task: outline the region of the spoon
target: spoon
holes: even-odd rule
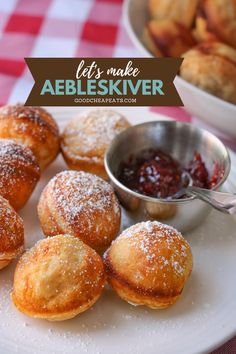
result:
[[[226,193],[211,190],[197,187],[193,186],[193,182],[191,176],[186,172],[184,176],[184,179],[188,178],[188,184],[184,183],[185,187],[183,187],[176,193],[170,198],[173,199],[178,199],[184,195],[187,194],[193,195],[197,197],[199,199],[209,204],[214,208],[224,213],[232,215],[232,214],[236,213],[236,194]]]

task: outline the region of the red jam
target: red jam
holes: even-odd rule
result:
[[[193,185],[197,187],[210,189],[210,184],[208,172],[200,154],[197,152],[195,152],[193,160],[191,161],[190,162],[186,168],[187,172],[189,172],[190,175],[193,181]]]
[[[121,182],[130,189],[141,194],[153,197],[164,198],[172,196],[179,191],[184,184],[184,180],[183,176],[188,172],[192,179],[194,186],[210,189],[216,185],[222,176],[221,175],[218,165],[214,163],[214,169],[212,177],[210,177],[205,165],[200,154],[195,152],[194,156],[187,166],[183,166],[169,155],[162,151],[149,149],[144,151],[137,157],[132,156],[125,162],[120,165],[120,173],[118,177]]]

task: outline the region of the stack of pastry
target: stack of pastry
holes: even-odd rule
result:
[[[157,56],[169,56],[178,57],[195,45],[196,42],[194,37],[191,32],[191,28],[193,24],[194,18],[197,8],[198,0],[179,0],[175,1],[169,0],[149,0],[149,10],[150,18],[144,30],[144,40],[150,50]]]
[[[69,319],[90,308],[97,300],[101,294],[106,280],[119,297],[133,305],[145,305],[153,309],[162,309],[174,304],[180,296],[192,269],[192,255],[190,247],[186,240],[173,228],[160,223],[147,221],[133,226],[123,232],[112,244],[104,255],[104,266],[101,258],[98,253],[78,238],[70,234],[58,235],[41,240],[30,250],[25,253],[19,261],[15,272],[12,299],[18,309],[29,316],[46,319],[52,321]]]
[[[152,53],[156,56],[171,56],[175,57],[184,56],[184,61],[180,70],[180,74],[183,78],[201,88],[231,103],[236,104],[236,0],[149,0],[149,8],[150,19],[145,26],[143,38],[144,42]]]
[[[56,321],[69,319],[90,308],[98,299],[102,293],[106,281],[121,298],[135,305],[145,305],[154,309],[169,307],[177,301],[192,270],[192,253],[189,245],[179,232],[172,228],[157,222],[146,222],[134,225],[118,236],[121,222],[121,210],[115,194],[111,186],[107,181],[103,161],[105,150],[116,134],[129,127],[128,121],[121,114],[107,110],[100,110],[86,113],[76,118],[66,126],[61,139],[63,155],[71,170],[62,171],[52,178],[45,187],[38,202],[38,214],[42,229],[46,238],[37,242],[31,249],[26,251],[17,263],[11,297],[16,307],[28,316]],[[40,174],[55,158],[59,149],[59,131],[51,116],[42,109],[17,105],[3,108],[0,112],[0,179],[0,269],[6,266],[15,258],[23,252],[24,244],[24,229],[22,220],[13,208],[20,209],[28,200],[39,178]]]
[[[91,307],[97,300],[101,294],[105,283],[105,272],[102,259],[96,251],[102,252],[109,246],[118,233],[120,225],[120,207],[111,186],[106,181],[95,175],[80,171],[63,171],[55,176],[47,185],[41,195],[38,206],[38,213],[42,228],[47,238],[38,242],[30,251],[26,252],[20,260],[16,269],[14,280],[14,286],[12,298],[17,308],[30,316],[52,320],[64,320],[75,316]]]
[[[54,160],[59,151],[59,130],[56,123],[49,113],[43,109],[38,107],[25,107],[22,105],[5,106],[0,109],[0,211],[0,269],[5,267],[24,250],[24,228],[22,220],[16,211],[20,210],[26,203],[30,197],[40,177],[40,173]]]

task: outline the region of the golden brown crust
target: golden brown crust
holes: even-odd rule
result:
[[[71,318],[88,309],[94,304],[101,294],[105,283],[105,276],[103,264],[99,255],[92,249],[79,240],[69,235],[57,235],[57,236],[38,241],[36,245],[22,256],[17,265],[15,272],[12,299],[17,308],[22,312],[32,317],[41,318],[54,321],[65,320]]]
[[[191,27],[194,18],[196,13],[197,7],[199,0],[174,0],[176,1],[170,0],[149,0],[149,12],[152,19],[159,20],[172,20],[180,23],[184,25],[189,28]]]
[[[236,50],[220,42],[205,42],[207,43],[202,43],[190,50],[184,54],[184,60],[181,66],[180,71],[181,76],[186,80],[203,89],[229,102],[236,104]]]
[[[39,107],[27,107],[20,104],[15,105],[11,105],[0,108],[0,138],[9,138],[19,142],[29,147],[37,157],[41,170],[44,170],[56,157],[60,149],[59,128],[51,115],[45,110]]]
[[[236,0],[202,0],[200,3],[199,9],[196,21],[195,35],[198,41],[218,40],[236,48]]]
[[[104,158],[105,152],[113,138],[119,133],[130,126],[128,122],[120,113],[105,109],[101,109],[83,113],[75,118],[66,126],[62,135],[61,145],[63,156],[70,169],[81,170],[95,174],[105,179],[108,179],[104,166]]]
[[[145,305],[151,308],[164,308],[169,306],[176,302],[182,291],[186,281],[190,274],[192,269],[192,255],[190,247],[186,240],[174,229],[169,226],[160,223],[156,221],[149,221],[134,225],[123,232],[112,244],[104,256],[104,260],[108,282],[121,298],[133,304],[140,305]]]
[[[37,161],[31,150],[27,147],[12,140],[4,139],[0,139],[0,195],[1,195],[10,202],[11,205],[17,210],[22,208],[25,204],[29,198],[35,187],[39,179],[40,175],[40,169]]]
[[[123,279],[118,279],[115,277],[109,278],[109,284],[112,288],[122,299],[135,306],[140,305],[144,305],[152,309],[163,309],[168,307],[174,304],[178,299],[180,295],[164,296],[160,294],[149,294],[142,289],[138,288],[133,289],[131,285],[126,283]]]
[[[12,259],[16,258],[20,254],[23,252],[24,246],[24,229],[23,222],[21,218],[10,205],[9,202],[0,196],[0,269],[1,269],[10,263]]]
[[[38,213],[43,231],[46,236],[53,236],[59,233],[66,234],[70,234],[83,240],[86,244],[99,251],[106,249],[118,233],[120,225],[120,208],[117,199],[111,186],[102,179],[94,175],[80,171],[65,171],[56,175],[47,185],[41,195],[38,206]]]
[[[160,57],[179,57],[185,52],[189,49],[196,44],[196,43],[189,29],[188,29],[183,25],[179,23],[175,22],[171,20],[164,20],[160,21],[152,20],[147,23],[144,32],[143,40],[149,49],[155,56]]]

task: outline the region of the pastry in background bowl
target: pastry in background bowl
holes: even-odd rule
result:
[[[197,7],[199,1],[197,0],[149,0],[148,8],[150,15],[150,17],[156,20],[173,20],[178,22],[189,28],[190,28],[193,22],[195,15]]]
[[[147,47],[155,56],[160,57],[179,57],[188,50],[196,44],[195,40],[192,35],[191,31],[183,25],[177,22],[170,20],[160,20],[162,21],[151,20],[145,25],[143,36],[143,40]]]
[[[200,44],[188,51],[183,55],[184,59],[180,69],[180,74],[183,79],[229,102],[236,104],[236,50],[222,43],[214,41],[206,42]]]
[[[29,316],[54,321],[60,321],[70,319],[90,308],[97,300],[101,294],[105,283],[105,275],[102,260],[95,251],[78,239],[68,235],[59,235],[54,237],[38,241],[35,246],[22,255],[18,263],[15,271],[12,298],[15,305],[20,311]]]
[[[36,157],[40,166],[42,172],[56,157],[59,151],[60,146],[59,131],[57,124],[51,115],[47,111],[40,107],[29,107],[19,104],[15,105],[11,105],[5,106],[0,109],[0,138],[6,138],[13,139],[17,142],[19,142],[27,146],[32,150]]]
[[[13,208],[17,210],[21,209],[25,205],[32,193],[40,177],[40,168],[37,160],[31,149],[21,144],[9,139],[0,139],[0,195],[7,199]]]
[[[111,246],[104,254],[104,261],[108,282],[116,293],[123,299],[134,305],[145,305],[153,309],[159,309],[166,308],[175,303],[180,296],[192,269],[192,255],[190,246],[180,233],[173,228],[156,221],[149,221],[136,224],[127,229],[113,242]]]
[[[70,169],[81,170],[95,174],[105,179],[108,179],[104,166],[104,158],[105,152],[113,138],[122,131],[130,126],[129,122],[119,113],[108,109],[101,109],[83,113],[68,123],[63,132],[61,142],[62,153],[66,162]]]
[[[82,171],[65,171],[56,175],[46,186],[41,195],[38,206],[38,213],[43,231],[46,236],[53,236],[59,234],[69,234],[79,238],[91,247],[98,251],[103,251],[108,247],[119,232],[121,215],[118,201],[110,184],[99,177]]]
[[[195,36],[198,41],[218,40],[236,48],[236,0],[202,0],[200,3],[196,19],[196,28],[194,31]]]
[[[0,269],[5,267],[14,259],[23,252],[24,246],[24,229],[23,222],[21,218],[11,206],[7,200],[0,196]]]

